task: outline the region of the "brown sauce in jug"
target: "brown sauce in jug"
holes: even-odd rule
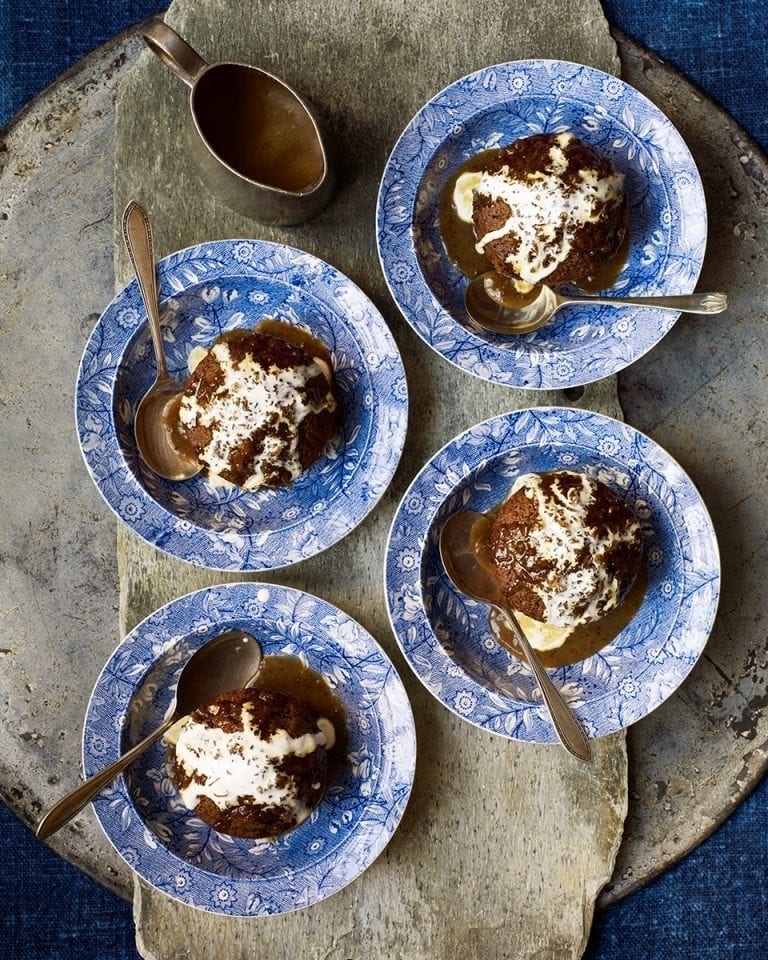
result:
[[[266,186],[293,192],[307,192],[318,183],[324,172],[323,151],[312,119],[294,94],[275,79],[252,68],[231,64],[218,65],[201,77],[193,95],[193,111],[203,137],[216,155],[239,174]]]
[[[598,620],[575,627],[561,646],[548,650],[536,650],[539,658],[544,666],[551,669],[575,663],[587,658],[611,643],[631,621],[641,607],[647,588],[647,572],[643,566],[634,584],[617,606]],[[471,532],[471,546],[479,565],[494,574],[495,566],[489,551],[489,541],[492,521],[500,505],[491,509],[477,520]],[[495,640],[518,659],[525,661],[525,657],[519,647],[513,631],[502,616],[492,609],[487,620]]]

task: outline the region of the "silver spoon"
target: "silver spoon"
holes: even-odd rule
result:
[[[649,307],[700,314],[717,314],[727,309],[727,295],[723,293],[707,293],[671,296],[614,298],[567,295],[560,295],[544,284],[538,287],[538,295],[515,295],[514,287],[494,271],[480,275],[470,282],[465,292],[465,308],[470,318],[482,328],[494,333],[519,334],[532,332],[545,324],[563,307],[573,304]]]
[[[472,545],[472,532],[478,520],[484,519],[483,514],[467,510],[452,515],[442,527],[439,544],[441,558],[449,578],[462,593],[494,608],[508,621],[537,681],[557,735],[565,749],[582,762],[591,762],[592,756],[589,741],[583,728],[565,703],[520,626],[513,611],[506,602],[492,574],[479,563]]]
[[[190,657],[179,677],[175,699],[163,724],[106,768],[88,779],[53,805],[38,823],[35,833],[42,840],[60,829],[96,795],[114,780],[122,770],[139,757],[180,719],[224,692],[249,686],[254,680],[262,663],[262,652],[258,640],[240,629],[223,633],[206,643]]]
[[[171,480],[185,480],[199,473],[203,467],[191,450],[185,453],[171,428],[178,414],[178,407],[184,387],[168,375],[165,359],[160,322],[156,276],[151,227],[147,211],[135,200],[131,200],[125,208],[122,221],[123,237],[136,277],[146,310],[157,364],[157,378],[139,403],[134,420],[134,431],[138,451],[142,459],[156,474]]]

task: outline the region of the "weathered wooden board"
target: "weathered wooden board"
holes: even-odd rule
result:
[[[45,92],[4,133],[0,147],[0,426],[5,450],[0,490],[7,508],[0,517],[0,622],[2,626],[0,689],[4,723],[0,727],[0,794],[28,825],[75,780],[84,705],[101,666],[118,639],[113,520],[87,478],[75,441],[71,410],[75,371],[86,336],[114,289],[112,205],[114,102],[118,83],[144,48],[134,32],[103,47]],[[710,244],[702,285],[728,288],[733,307],[717,324],[684,317],[660,346],[619,378],[626,418],[667,446],[691,472],[713,510],[726,569],[721,614],[705,656],[679,694],[630,732],[630,808],[613,881],[599,902],[611,902],[646,882],[706,837],[750,791],[765,770],[768,723],[765,710],[765,589],[757,579],[766,561],[767,430],[755,412],[764,407],[766,388],[764,307],[768,283],[768,163],[735,122],[656,57],[617,34],[623,77],[658,103],[681,129],[699,163],[710,207]],[[115,857],[88,810],[52,841],[56,851],[126,898],[133,891],[130,871]],[[27,357],[46,372],[30,397],[19,359]],[[38,477],[42,449],[49,469],[32,497],[29,477]]]
[[[79,775],[83,715],[89,692],[107,656],[118,642],[118,579],[114,551],[115,521],[86,474],[74,431],[73,396],[78,364],[87,335],[114,291],[112,231],[114,100],[118,81],[136,59],[141,41],[134,36],[110,43],[43,94],[9,127],[0,143],[0,423],[3,450],[0,489],[4,507],[0,515],[0,794],[28,825],[57,797],[73,786]],[[124,896],[130,887],[129,871],[106,842],[90,808],[50,842],[53,848]]]
[[[734,809],[763,773],[768,763],[768,673],[768,590],[765,577],[768,554],[768,429],[765,414],[768,397],[768,330],[765,307],[768,291],[768,167],[765,156],[728,115],[654,56],[619,37],[623,77],[649,95],[678,127],[693,153],[704,182],[709,216],[709,240],[699,290],[728,290],[730,307],[722,318],[682,317],[662,344],[619,376],[620,396],[626,419],[664,446],[688,470],[710,509],[720,546],[723,574],[719,611],[712,635],[699,664],[675,696],[629,732],[630,772],[630,811],[614,878],[603,895],[606,902],[630,892],[693,848]]]
[[[264,2],[246,5],[230,0],[176,0],[165,18],[207,58],[267,64],[312,100],[327,117],[344,162],[341,185],[332,205],[318,218],[302,228],[265,229],[229,211],[201,188],[191,159],[183,148],[187,90],[148,53],[121,86],[117,108],[115,207],[117,223],[127,199],[136,195],[153,212],[158,255],[209,238],[249,235],[291,243],[323,257],[352,277],[379,304],[404,354],[410,389],[410,422],[404,457],[394,483],[377,510],[336,547],[295,567],[260,577],[310,590],[343,607],[387,646],[402,674],[415,710],[419,756],[415,787],[406,816],[385,855],[353,885],[327,901],[286,917],[239,922],[190,910],[141,883],[136,913],[141,952],[154,958],[203,957],[213,939],[220,957],[286,960],[298,953],[311,958],[386,956],[456,960],[581,956],[589,930],[595,898],[611,875],[626,810],[626,754],[623,734],[599,742],[596,766],[582,767],[560,749],[508,743],[459,721],[427,694],[397,653],[386,618],[382,580],[383,550],[394,510],[406,486],[427,458],[456,433],[494,414],[533,403],[558,403],[562,395],[513,391],[472,378],[438,358],[407,327],[386,292],[375,251],[374,214],[378,183],[389,150],[402,128],[421,104],[450,80],[490,62],[538,55],[576,58],[611,71],[618,68],[615,47],[596,0],[573,3],[547,2],[490,6],[449,0],[423,7],[399,0],[336,0],[319,21],[305,0],[284,0],[277,9]],[[120,535],[121,627],[127,630],[161,602],[222,577],[159,555],[125,530]],[[615,379],[590,389],[589,404],[616,414]],[[130,277],[130,265],[118,236],[115,274],[119,285]],[[546,26],[548,18],[568,26],[563,32]]]

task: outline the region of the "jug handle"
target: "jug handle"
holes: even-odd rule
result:
[[[154,53],[191,88],[196,80],[200,73],[207,67],[207,63],[199,55],[181,36],[155,16],[148,20],[146,25],[142,30],[142,37],[149,48]]]

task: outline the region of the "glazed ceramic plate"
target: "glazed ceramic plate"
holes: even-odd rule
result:
[[[246,571],[270,569],[297,562],[330,547],[361,522],[382,496],[400,459],[407,423],[407,386],[399,353],[382,317],[360,289],[333,267],[298,249],[262,241],[236,240],[209,243],[179,251],[158,263],[167,362],[170,374],[184,383],[188,375],[187,359],[193,347],[210,345],[224,330],[253,327],[266,316],[304,327],[329,347],[343,407],[343,426],[322,457],[288,487],[252,493],[212,487],[203,474],[183,483],[166,481],[152,473],[137,455],[132,424],[137,405],[156,375],[147,321],[135,280],[122,290],[102,314],[85,348],[76,386],[76,418],[80,444],[89,472],[106,502],[125,523],[152,545],[183,560],[209,568]]]
[[[329,786],[322,801],[307,821],[274,841],[242,840],[216,833],[185,808],[170,778],[163,744],[156,744],[93,804],[106,835],[119,854],[143,879],[175,899],[204,910],[243,917],[284,913],[316,903],[343,888],[369,866],[391,839],[405,808],[413,780],[416,748],[412,714],[403,685],[385,653],[360,625],[327,602],[294,589],[263,583],[236,583],[212,587],[177,599],[146,618],[117,648],[98,679],[87,710],[83,742],[84,774],[91,776],[160,725],[170,703],[181,668],[194,650],[219,633],[239,627],[255,635],[266,654],[294,654],[323,676],[346,707],[349,742],[347,764]]]
[[[570,131],[608,157],[624,175],[629,204],[630,253],[627,265],[610,290],[615,295],[686,294],[694,290],[703,260],[707,233],[707,217],[702,185],[691,154],[673,125],[648,99],[615,77],[582,65],[559,61],[527,60],[491,66],[453,83],[422,108],[403,132],[388,161],[381,184],[377,212],[377,236],[382,265],[391,292],[408,322],[431,347],[458,367],[485,379],[517,388],[565,388],[585,384],[621,370],[647,352],[669,331],[679,314],[645,308],[569,307],[536,332],[515,338],[486,333],[466,318],[463,299],[467,281],[450,262],[441,238],[438,219],[441,190],[453,173],[470,157],[487,148],[503,146],[519,138],[539,133]]]
[[[439,557],[439,531],[447,518],[459,509],[487,510],[504,500],[516,477],[524,473],[564,469],[582,471],[612,487],[633,509],[642,523],[648,583],[642,605],[627,627],[608,645],[584,661],[552,671],[553,680],[592,738],[626,728],[660,705],[688,675],[702,651],[712,627],[719,596],[719,555],[711,520],[697,490],[680,466],[653,441],[624,423],[587,411],[565,408],[535,408],[492,418],[457,437],[432,458],[412,483],[396,513],[387,549],[386,588],[391,623],[404,654],[419,679],[447,708],[476,725],[511,739],[544,743],[557,739],[530,670],[496,643],[488,625],[488,607],[462,596],[448,580]]]

